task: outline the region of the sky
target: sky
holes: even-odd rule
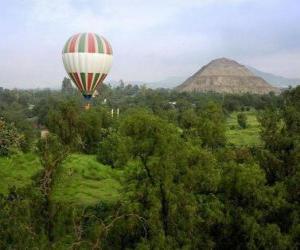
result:
[[[108,39],[112,45],[114,54],[113,65],[108,80],[117,80],[122,79],[126,81],[135,80],[150,82],[157,81],[176,76],[187,77],[194,73],[211,60],[220,57],[226,57],[236,60],[245,65],[249,65],[263,71],[288,77],[300,77],[300,0],[294,0],[146,0],[12,0],[8,1],[0,0],[0,86],[11,88],[57,88],[66,74],[62,63],[61,52],[66,40],[75,33],[82,32],[94,32],[102,35]]]

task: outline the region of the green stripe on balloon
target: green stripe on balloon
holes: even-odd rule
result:
[[[94,76],[94,78],[91,88],[92,92],[96,87],[96,84],[100,76],[100,73],[96,73]]]
[[[81,81],[83,85],[83,89],[86,90],[87,90],[86,81],[86,74],[84,73],[80,73]]]
[[[98,53],[104,53],[104,49],[102,41],[98,35],[95,35],[97,40],[98,49]]]
[[[78,52],[85,52],[85,43],[86,33],[83,33],[81,36],[79,41]]]
[[[68,49],[70,41],[72,38],[73,37],[69,38],[65,45],[65,46],[63,50],[64,53],[68,53]]]

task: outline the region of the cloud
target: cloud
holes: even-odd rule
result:
[[[266,72],[275,72],[280,75],[288,77],[292,77],[299,78],[300,76],[300,59],[299,61],[300,55],[300,49],[294,49],[296,50],[286,51],[279,51],[275,53],[269,54],[268,56],[264,55],[257,56],[253,57],[243,58],[245,59],[243,61],[247,64],[257,68]]]
[[[162,1],[158,0],[147,1],[133,0],[112,0],[92,1],[80,0],[82,1],[62,0],[27,0],[32,9],[29,20],[33,22],[38,22],[56,25],[66,25],[72,29],[83,30],[101,30],[105,32],[113,31],[130,32],[134,32],[146,30],[157,26],[161,26],[171,21],[173,17],[184,9],[192,9],[197,7],[209,5],[216,5],[237,4],[247,2],[254,2],[255,0],[171,0],[166,0]]]
[[[149,1],[133,0],[22,0],[22,5],[16,4],[12,1],[6,1],[6,5],[1,16],[0,29],[4,35],[0,43],[0,65],[1,69],[0,82],[8,82],[17,86],[39,86],[43,87],[52,86],[58,87],[65,73],[61,60],[61,50],[68,37],[77,32],[91,31],[104,35],[112,44],[114,52],[114,63],[109,77],[115,79],[154,81],[171,76],[186,76],[192,74],[211,59],[226,56],[273,73],[280,73],[290,76],[300,76],[298,59],[300,46],[300,37],[298,29],[300,4],[298,0],[288,0],[284,3],[280,0],[153,0]],[[20,65],[17,75],[15,71],[16,65]]]

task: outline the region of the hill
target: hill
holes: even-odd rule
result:
[[[176,87],[176,90],[181,91],[194,92],[192,91],[201,92],[208,92],[210,91],[222,93],[232,93],[237,94],[242,93],[265,94],[272,92],[279,93],[279,89],[272,86],[260,77],[254,75],[249,69],[235,61],[225,58],[221,58],[212,61],[208,64],[204,66],[197,72],[180,85]]]
[[[281,76],[276,75],[269,73],[264,72],[250,66],[247,66],[247,67],[253,74],[262,78],[266,81],[279,88],[286,88],[290,86],[296,86],[300,84],[300,79],[296,78],[288,78]]]
[[[71,154],[64,162],[58,177],[54,184],[54,189],[52,197],[53,200],[78,205],[82,205],[86,206],[100,202],[110,203],[118,200],[120,196],[119,191],[121,187],[120,180],[122,175],[122,171],[100,164],[93,155]],[[9,188],[14,186],[18,188],[23,187],[32,183],[32,177],[42,168],[38,158],[35,154],[27,153],[29,154],[17,154],[9,158],[5,157],[0,157],[0,176],[1,180],[0,187],[0,193],[6,194]]]

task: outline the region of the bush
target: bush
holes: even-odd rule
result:
[[[114,167],[121,167],[125,165],[129,159],[130,158],[129,147],[130,149],[130,144],[129,140],[124,137],[123,137],[116,132],[111,132],[99,145],[98,153],[97,156],[97,160],[102,163]]]
[[[243,113],[239,113],[237,116],[237,121],[240,127],[244,129],[247,127],[247,116]]]
[[[20,136],[17,132],[16,128],[15,127],[12,123],[8,123],[1,119],[0,120],[0,156],[6,156],[10,155],[13,151],[14,149],[19,148],[20,144],[21,137]]]

